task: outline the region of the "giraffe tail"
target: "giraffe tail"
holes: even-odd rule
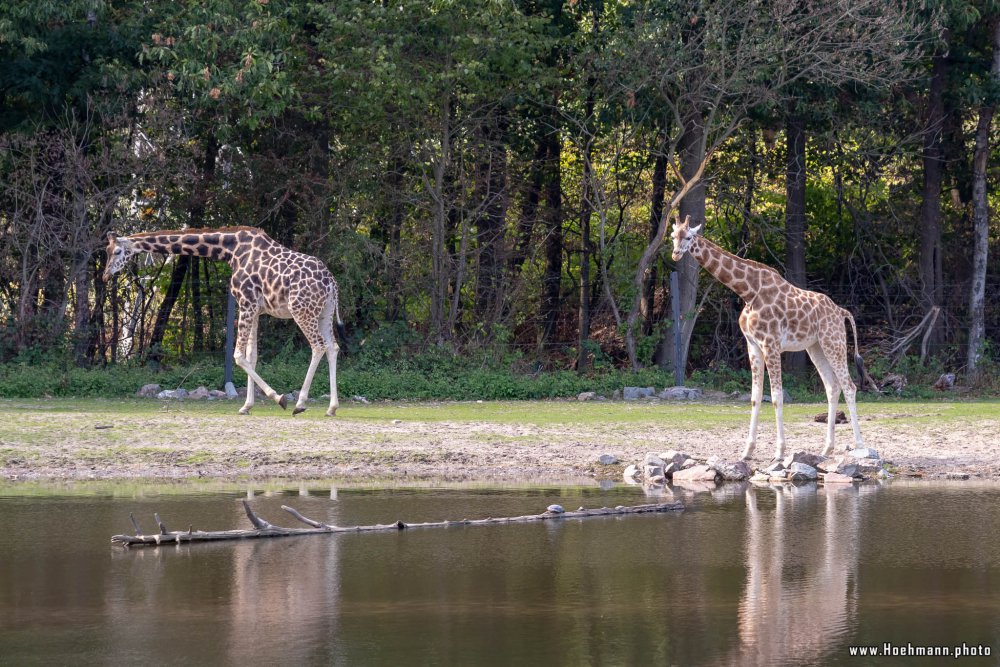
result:
[[[335,325],[338,338],[339,337],[341,345],[341,350],[346,356],[347,346],[347,333],[339,313],[339,302],[335,307],[335,312],[334,312],[336,320]]]
[[[859,379],[858,383],[858,387],[861,391],[865,391],[868,383],[867,378],[869,377],[865,368],[863,357],[859,353],[858,339],[855,320],[852,314],[845,309],[842,309],[844,317],[849,321],[853,337],[855,348],[854,362],[857,370]]]

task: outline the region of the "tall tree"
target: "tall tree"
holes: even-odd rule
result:
[[[994,14],[989,21],[992,51],[992,62],[986,82],[984,100],[980,107],[975,137],[973,164],[972,209],[974,246],[972,266],[973,270],[969,308],[969,336],[967,352],[967,373],[973,381],[978,379],[981,371],[980,364],[985,336],[985,290],[987,267],[989,235],[989,210],[987,188],[987,166],[990,153],[990,138],[1000,85],[1000,16]]]

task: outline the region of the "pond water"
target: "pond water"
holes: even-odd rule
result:
[[[26,496],[15,487],[0,488],[0,665],[92,664],[573,665],[591,664],[760,665],[830,665],[885,664],[887,660],[851,657],[851,645],[905,652],[937,646],[991,655],[959,659],[956,664],[997,664],[1000,653],[1000,484],[898,483],[845,488],[724,486],[709,492],[675,489],[687,512],[526,524],[302,537],[125,550],[109,546],[110,535],[130,532],[129,511],[151,530],[154,511],[172,528],[224,529],[249,527],[239,502],[248,490],[178,493],[48,491]],[[256,511],[274,524],[295,525],[279,507],[285,503],[316,519],[340,525],[469,518],[536,513],[555,501],[569,508],[653,502],[635,488],[397,489],[335,489],[318,484],[261,494],[250,491]],[[897,657],[899,664],[914,664],[914,657]]]

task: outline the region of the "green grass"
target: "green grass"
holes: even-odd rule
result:
[[[747,404],[731,402],[711,403],[624,401],[580,402],[573,400],[539,400],[533,401],[474,401],[342,403],[334,420],[347,423],[356,420],[390,423],[394,420],[437,422],[482,422],[544,426],[566,425],[661,424],[666,420],[679,427],[701,428],[744,424],[750,411]],[[91,431],[95,425],[168,413],[210,419],[231,419],[236,424],[252,425],[255,418],[267,416],[299,420],[327,420],[324,401],[313,403],[305,413],[294,417],[269,401],[259,401],[250,417],[237,416],[239,401],[160,401],[153,399],[0,399],[0,443],[17,435],[22,441],[26,433],[18,422],[27,412],[36,420],[40,414],[79,415],[81,431]],[[883,419],[906,418],[908,422],[931,422],[1000,419],[1000,400],[863,400],[858,405],[862,416],[880,415]],[[785,405],[786,419],[811,416],[825,410],[825,403],[796,403]],[[761,416],[773,414],[773,408],[765,403]],[[184,429],[177,429],[176,434],[185,434]]]

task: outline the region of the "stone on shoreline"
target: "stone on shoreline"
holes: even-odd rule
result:
[[[673,481],[715,481],[719,474],[715,469],[711,468],[707,465],[701,464],[697,464],[685,469],[677,471],[673,473]]]
[[[828,484],[848,484],[854,482],[854,478],[850,476],[845,475],[834,472],[828,472],[823,477],[824,482]]]
[[[654,387],[624,387],[623,392],[623,396],[624,400],[636,400],[651,397],[654,395],[655,391]]]
[[[158,384],[145,384],[137,391],[136,396],[140,398],[155,398],[162,391],[162,387]]]

